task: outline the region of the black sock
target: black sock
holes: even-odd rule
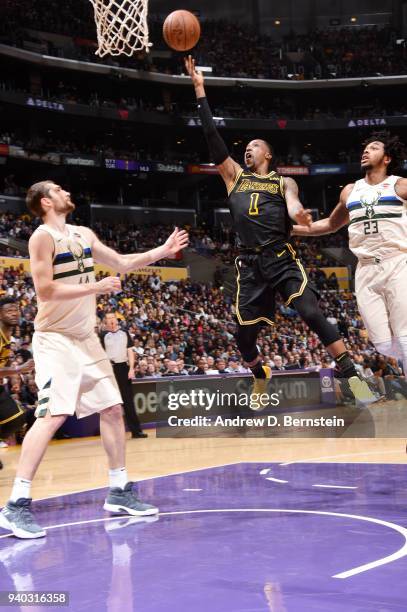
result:
[[[262,362],[260,359],[254,366],[250,366],[250,368],[255,378],[261,379],[265,379],[266,378],[266,374],[262,366]]]
[[[344,376],[344,377],[349,378],[353,376],[357,376],[357,371],[353,362],[347,350],[335,358],[336,364],[339,369]]]

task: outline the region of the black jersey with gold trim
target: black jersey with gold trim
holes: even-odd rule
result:
[[[275,240],[287,241],[290,236],[292,224],[290,220],[284,195],[284,185],[283,178],[273,171],[263,176],[242,169],[237,175],[234,183],[229,190],[228,195],[229,206],[240,246],[248,248],[260,246]]]

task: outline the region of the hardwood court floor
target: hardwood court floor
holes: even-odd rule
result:
[[[226,438],[163,439],[155,437],[155,432],[149,429],[149,438],[141,440],[129,439],[127,443],[127,462],[129,477],[135,481],[149,478],[228,464],[243,462],[329,462],[407,463],[406,438],[356,439],[314,439]],[[34,482],[32,494],[35,499],[77,491],[107,486],[107,465],[105,455],[98,437],[51,442]],[[4,469],[0,471],[0,505],[4,505],[8,498],[21,447],[10,447],[0,450],[0,459],[4,464]]]

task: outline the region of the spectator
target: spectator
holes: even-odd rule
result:
[[[272,367],[272,370],[278,371],[282,371],[286,369],[284,365],[283,364],[283,360],[281,356],[279,355],[275,355],[274,360],[274,367]]]

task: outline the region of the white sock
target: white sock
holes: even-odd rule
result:
[[[124,489],[124,488],[128,481],[127,471],[125,467],[120,468],[112,469],[109,470],[109,484],[110,488],[117,487]]]
[[[21,498],[30,498],[31,485],[31,481],[23,478],[16,477],[13,486],[10,498],[10,501],[15,502]]]

